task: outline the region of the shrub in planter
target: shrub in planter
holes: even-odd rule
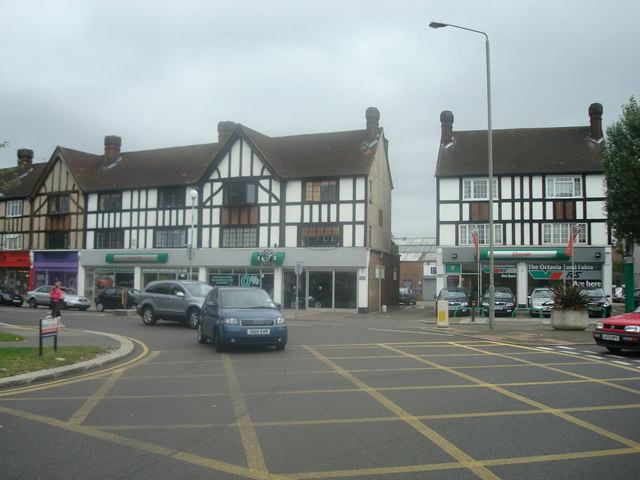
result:
[[[563,284],[559,286],[551,288],[554,302],[551,314],[551,324],[554,329],[569,330],[585,330],[589,324],[589,317],[587,309],[588,299],[581,293],[582,287],[577,285],[569,284]]]

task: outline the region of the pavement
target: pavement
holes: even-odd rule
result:
[[[556,330],[551,327],[549,318],[530,318],[527,312],[520,312],[515,318],[507,317],[497,317],[491,327],[487,318],[477,317],[450,317],[447,325],[437,322],[432,302],[418,302],[417,307],[389,307],[387,312],[375,312],[364,315],[347,311],[305,310],[283,310],[285,317],[292,321],[329,321],[347,318],[356,318],[364,320],[368,317],[388,318],[396,323],[405,320],[417,321],[428,331],[458,335],[483,340],[524,345],[567,345],[594,344],[591,332],[597,319],[593,318],[589,327],[583,331]],[[71,365],[32,372],[11,377],[0,378],[0,387],[15,386],[22,385],[98,368],[125,358],[133,352],[134,346],[130,340],[121,336],[95,331],[67,328],[63,328],[58,337],[58,346],[74,345],[98,346],[108,348],[107,353],[90,360]],[[18,334],[26,339],[22,342],[0,342],[0,348],[13,347],[39,347],[39,332],[37,327],[26,327],[0,323],[0,331]],[[45,338],[42,344],[46,347],[53,347],[53,338]],[[614,310],[614,315],[621,313]]]

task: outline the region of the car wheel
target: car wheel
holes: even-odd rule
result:
[[[198,343],[202,344],[206,344],[208,340],[208,339],[202,330],[202,325],[200,322],[198,326],[198,330],[197,337]]]
[[[199,322],[200,324],[200,312],[198,309],[192,308],[187,312],[187,316],[186,323],[187,327],[194,329],[198,328]]]
[[[104,305],[100,302],[97,302],[95,306],[97,312],[103,312],[105,309]]]
[[[32,299],[29,299],[28,303],[31,308],[37,308],[37,302],[35,298],[30,298]]]
[[[321,302],[317,300],[314,300],[313,303],[313,307],[316,308],[321,308],[322,306]]]
[[[224,352],[224,348],[220,340],[217,330],[214,333],[214,340],[213,340],[215,351],[218,353]]]
[[[142,320],[145,325],[150,326],[155,325],[157,321],[155,314],[153,310],[150,306],[145,306],[142,312]]]

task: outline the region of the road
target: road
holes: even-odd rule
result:
[[[330,315],[290,320],[290,343],[282,353],[269,349],[245,349],[216,354],[210,345],[198,345],[195,332],[168,322],[145,328],[138,317],[65,311],[64,321],[68,328],[96,330],[123,335],[136,341],[135,353],[121,363],[96,371],[28,386],[0,390],[0,474],[2,479],[153,479],[164,478],[215,479],[475,479],[577,479],[637,478],[640,467],[640,355],[612,356],[594,345],[555,347],[519,346],[447,334],[424,327],[424,310],[410,305],[381,315]],[[32,325],[45,310],[0,308],[0,322]]]

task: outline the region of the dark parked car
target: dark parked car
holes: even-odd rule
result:
[[[17,294],[12,290],[3,286],[0,290],[0,303],[6,305],[12,305],[17,307],[21,307],[24,302],[23,296]]]
[[[226,346],[237,345],[258,345],[273,346],[278,350],[283,350],[288,340],[288,331],[285,317],[280,311],[280,305],[276,304],[263,289],[254,287],[241,287],[219,286],[212,289],[208,294],[204,302],[198,332],[198,342],[202,344],[212,341],[217,352],[222,351]]]
[[[469,313],[469,311],[464,308],[470,306],[470,294],[466,289],[459,287],[447,287],[442,289],[436,298],[435,309],[437,313],[438,309],[438,301],[448,301],[449,303],[448,307],[449,313],[457,316]]]
[[[145,325],[155,325],[158,319],[181,322],[191,328],[198,328],[201,309],[205,297],[211,291],[212,287],[204,282],[181,280],[163,280],[150,282],[140,296],[140,303],[136,306],[136,310]]]
[[[130,309],[135,307],[139,303],[141,292],[136,289],[125,287],[108,287],[99,292],[95,299],[95,307],[98,312],[102,312],[106,309]]]
[[[399,303],[403,303],[409,305],[417,305],[417,300],[416,296],[410,288],[404,288],[404,287],[399,289]]]
[[[602,318],[604,313],[604,317],[611,317],[612,306],[610,300],[610,296],[606,295],[604,289],[600,288],[586,288],[581,290],[581,294],[587,297],[588,303],[587,307],[589,311],[589,316]]]
[[[496,315],[501,314],[510,315],[516,307],[516,300],[510,288],[506,287],[495,287],[494,311]],[[484,294],[482,308],[489,309],[489,292],[488,291]]]
[[[632,312],[612,317],[598,321],[593,332],[593,337],[597,345],[602,346],[613,352],[617,352],[621,350],[629,350],[640,351],[640,307],[638,307]]]

